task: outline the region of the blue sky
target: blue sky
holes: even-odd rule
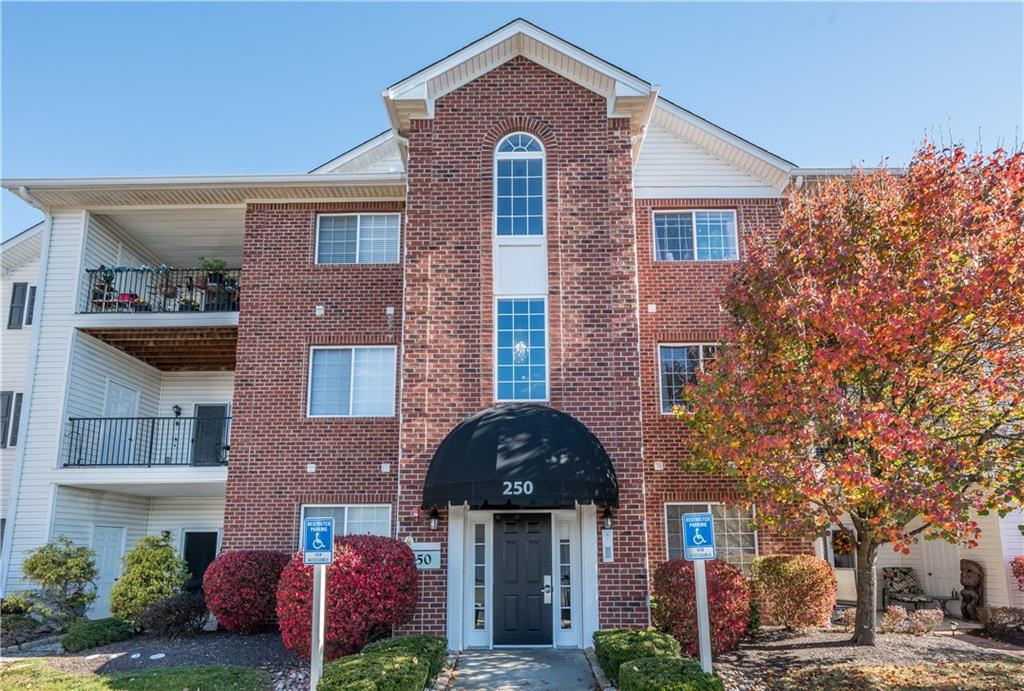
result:
[[[242,4],[67,4],[3,2],[2,18],[2,176],[37,177],[305,172],[387,127],[379,90],[520,15],[661,87],[665,97],[804,167],[905,162],[923,135],[959,140],[988,149],[1024,139],[1024,11],[1021,4],[613,4]],[[3,192],[3,237],[9,237],[41,216],[7,192]]]

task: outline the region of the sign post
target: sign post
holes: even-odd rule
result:
[[[333,562],[334,528],[334,517],[329,517],[304,519],[303,539],[304,564],[313,566],[314,572],[313,586],[310,685],[311,691],[315,691],[323,672],[323,656],[325,635],[327,566]]]
[[[709,613],[705,565],[705,561],[716,558],[713,524],[713,514],[707,512],[684,514],[682,518],[684,541],[684,558],[694,562],[700,662],[703,671],[708,674],[712,673],[712,664]]]

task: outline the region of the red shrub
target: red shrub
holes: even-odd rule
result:
[[[828,627],[836,603],[837,581],[833,569],[826,561],[807,554],[757,557],[753,561],[752,568],[755,598],[760,608],[763,622],[770,625],[781,625],[791,630]]]
[[[207,569],[203,579],[203,590],[208,608],[216,616],[219,626],[236,633],[249,634],[259,632],[274,621],[277,585],[282,571],[289,559],[288,555],[276,551],[249,550],[222,553]]]
[[[1017,582],[1019,590],[1024,591],[1024,555],[1018,555],[1013,558],[1010,563],[1013,576]]]
[[[335,561],[327,570],[327,619],[325,629],[325,659],[332,659],[356,652],[375,637],[408,622],[412,617],[417,601],[417,573],[412,550],[404,543],[394,539],[367,535],[335,538]],[[284,645],[301,656],[308,657],[310,653],[313,568],[303,565],[302,552],[297,552],[283,571],[278,587],[276,611]]]
[[[652,612],[656,626],[676,638],[686,653],[696,655],[699,650],[696,613],[696,598],[693,563],[677,559],[665,562],[658,567],[654,576]],[[714,560],[706,563],[712,649],[715,654],[734,649],[747,630],[751,604],[751,591],[746,579],[739,569],[725,562]]]

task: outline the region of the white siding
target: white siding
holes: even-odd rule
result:
[[[76,543],[89,546],[94,526],[122,527],[126,529],[126,549],[130,550],[140,538],[148,533],[150,501],[148,497],[62,486],[57,486],[50,539],[63,535]]]
[[[79,282],[79,252],[82,242],[85,212],[53,213],[48,262],[43,296],[37,295],[37,308],[34,328],[40,329],[36,369],[32,386],[31,409],[22,411],[22,430],[24,462],[15,516],[8,518],[13,521],[12,539],[5,549],[8,554],[7,584],[16,583],[20,577],[20,568],[25,552],[45,542],[49,533],[52,486],[55,481],[56,464],[55,449],[59,448],[63,432],[64,405],[72,329],[68,321],[74,310]]]
[[[161,263],[158,257],[140,246],[110,220],[101,216],[90,214],[88,218],[88,231],[82,256],[82,272],[80,287],[79,304],[84,305],[88,299],[88,283],[85,279],[84,270],[95,269],[102,265],[108,267],[118,265],[138,268],[142,264],[154,267]]]
[[[649,126],[634,169],[634,186],[637,196],[656,197],[693,197],[708,196],[715,197],[730,196],[722,190],[734,190],[734,196],[740,197],[757,196],[778,196],[778,190],[767,182],[712,154],[694,143],[675,134],[662,125],[652,122]]]
[[[222,531],[225,501],[223,497],[157,497],[152,500],[149,523],[149,534],[157,534],[166,530],[172,534],[173,543],[182,550],[182,530],[195,530]]]
[[[994,512],[987,516],[975,516],[982,532],[978,547],[971,549],[959,548],[959,558],[975,560],[982,565],[985,575],[983,598],[984,602],[993,606],[1009,606],[1008,577],[1002,549],[999,517]],[[955,578],[959,584],[959,572]]]
[[[1017,607],[1024,607],[1024,591],[1020,590],[1016,580],[1011,574],[1009,564],[1010,560],[1019,555],[1024,555],[1024,534],[1019,530],[1019,526],[1024,525],[1024,510],[1018,510],[1009,514],[1004,518],[1000,520],[1003,569],[1007,580],[1010,604]]]
[[[157,416],[173,416],[173,405],[179,405],[182,409],[182,416],[194,416],[194,405],[199,404],[230,404],[232,400],[234,372],[167,372],[162,375],[160,398]]]
[[[2,335],[0,339],[0,390],[24,394],[29,352],[35,325],[25,325],[20,329],[7,329],[7,321],[9,314],[13,283],[26,283],[30,286],[36,286],[38,282],[39,257],[20,266],[0,279],[0,312]],[[3,512],[0,516],[6,517],[11,480],[17,452],[17,447],[0,448],[0,502]],[[17,445],[20,446],[24,442],[25,412],[22,408]],[[35,316],[39,314],[38,295],[34,312]]]

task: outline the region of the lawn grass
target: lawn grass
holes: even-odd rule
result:
[[[0,688],[5,690],[58,691],[174,691],[178,690],[199,691],[261,691],[270,687],[270,677],[266,672],[249,668],[225,666],[183,667],[156,670],[97,675],[79,675],[58,671],[40,658],[20,660],[0,665]]]
[[[1024,688],[1024,663],[1015,661],[997,662],[938,663],[916,666],[902,666],[838,665],[804,669],[791,673],[777,683],[778,688],[793,691],[816,690],[827,691],[1018,691]]]

